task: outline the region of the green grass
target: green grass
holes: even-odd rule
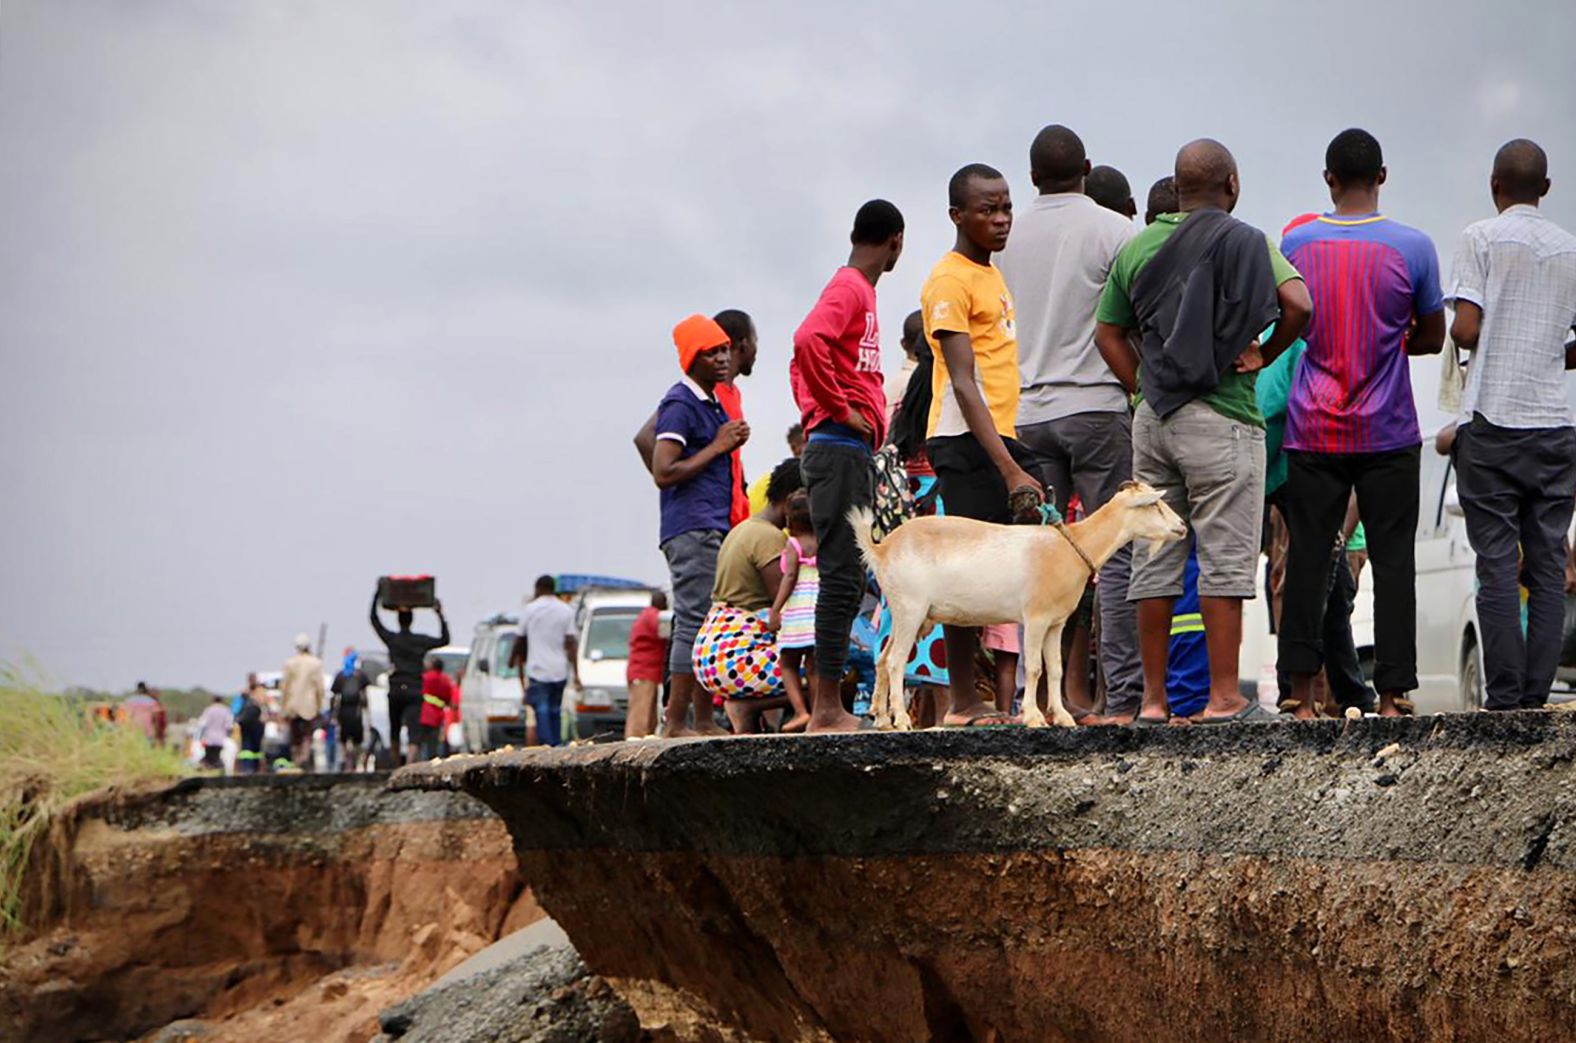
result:
[[[76,800],[99,789],[177,777],[189,770],[174,748],[153,748],[139,730],[90,723],[82,701],[42,693],[11,667],[0,665],[0,940],[22,929],[23,876],[28,870],[36,842],[48,835],[52,822]]]

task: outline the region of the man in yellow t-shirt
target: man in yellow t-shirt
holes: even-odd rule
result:
[[[1000,523],[1010,523],[1009,494],[1025,487],[1044,495],[1043,487],[1024,469],[1033,459],[1015,438],[1020,382],[1013,304],[1005,283],[990,257],[1005,247],[1012,222],[1010,190],[1000,171],[982,164],[971,164],[959,170],[949,182],[949,215],[957,230],[954,248],[938,262],[924,285],[921,296],[925,334],[934,352],[933,393],[926,448],[947,514]],[[943,723],[953,727],[1002,722],[1003,716],[980,701],[974,687],[973,664],[979,629],[945,626],[952,706]]]

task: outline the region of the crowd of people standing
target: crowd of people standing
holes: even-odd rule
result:
[[[1231,216],[1242,190],[1232,152],[1209,138],[1187,143],[1148,195],[1144,226],[1124,175],[1092,165],[1076,132],[1053,124],[1034,136],[1028,159],[1037,198],[1015,217],[1007,178],[984,163],[961,167],[947,186],[955,244],[933,267],[904,330],[904,367],[883,378],[875,288],[903,254],[904,217],[892,203],[873,199],[854,215],[848,264],[836,271],[794,336],[789,388],[802,416],[802,449],[772,472],[752,510],[739,450],[751,436],[736,378],[751,373],[759,346],[753,323],[739,310],[687,317],[673,329],[681,375],[635,440],[660,492],[660,535],[674,593],[666,735],[718,733],[712,706],[724,704],[735,731],[754,730],[763,711],[784,710],[783,730],[836,731],[859,727],[841,695],[851,629],[872,591],[846,517],[891,493],[880,457],[889,441],[916,507],[1002,524],[1097,510],[1129,479],[1149,483],[1190,526],[1191,540],[1118,553],[1095,576],[1083,632],[1095,631],[1104,707],[1070,670],[1067,705],[1080,724],[1165,725],[1174,715],[1202,723],[1278,718],[1238,689],[1243,602],[1257,596],[1260,552],[1271,547],[1284,715],[1305,718],[1340,704],[1408,714],[1416,679],[1415,539],[1422,440],[1408,359],[1439,353],[1449,337],[1467,355],[1465,394],[1452,450],[1477,574],[1488,709],[1541,707],[1553,681],[1561,634],[1566,534],[1576,499],[1576,436],[1563,373],[1576,364],[1576,239],[1537,209],[1549,188],[1545,153],[1531,140],[1511,140],[1494,157],[1488,185],[1497,214],[1464,231],[1446,292],[1433,242],[1379,208],[1388,173],[1378,140],[1359,128],[1337,133],[1323,156],[1330,211],[1294,217],[1277,239]],[[1009,723],[1016,627],[943,628],[947,696],[931,718],[954,728]],[[1358,532],[1375,585],[1375,699],[1352,669],[1349,620]],[[997,684],[975,684],[979,647],[991,649]],[[1178,647],[1197,665],[1191,692],[1179,680]],[[1518,582],[1529,592],[1526,626],[1520,619]]]

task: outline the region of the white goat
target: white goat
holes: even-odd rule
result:
[[[866,564],[875,572],[892,614],[891,639],[877,661],[874,706],[877,728],[911,729],[912,723],[902,696],[905,664],[918,636],[930,622],[970,627],[1021,622],[1024,626],[1026,725],[1047,725],[1036,696],[1042,671],[1046,674],[1049,702],[1057,726],[1075,726],[1061,699],[1061,637],[1066,620],[1075,610],[1091,574],[1131,541],[1143,538],[1155,546],[1186,537],[1187,527],[1156,490],[1139,482],[1127,482],[1109,502],[1086,519],[1062,529],[1042,526],[992,524],[958,517],[922,517],[905,522],[878,545],[873,541],[871,512],[856,508],[848,516]]]

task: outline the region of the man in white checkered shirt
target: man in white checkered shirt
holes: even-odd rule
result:
[[[1546,153],[1533,142],[1519,138],[1502,146],[1495,158],[1490,187],[1499,216],[1468,226],[1455,256],[1452,292],[1456,313],[1450,333],[1458,346],[1472,352],[1455,448],[1458,493],[1477,560],[1477,615],[1483,643],[1486,707],[1492,710],[1532,709],[1544,706],[1557,669],[1563,622],[1563,543],[1576,499],[1576,429],[1565,389],[1565,370],[1576,367],[1576,346],[1565,343],[1576,322],[1576,238],[1538,211],[1538,204],[1549,188]],[[1518,569],[1529,592],[1526,633],[1521,628]]]

